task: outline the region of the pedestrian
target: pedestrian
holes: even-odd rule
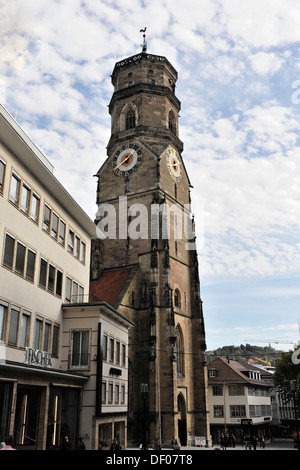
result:
[[[257,442],[257,441],[255,434],[252,438],[252,442],[253,450],[256,450]]]
[[[251,450],[251,443],[249,434],[246,434],[245,437],[245,450]]]
[[[174,436],[171,442],[170,447],[174,450],[180,450],[180,447],[176,438]]]
[[[112,443],[110,447],[111,452],[112,451],[116,451],[120,450],[119,444],[118,443],[116,439],[113,439]]]
[[[226,437],[222,432],[221,435],[221,448],[222,450],[226,450],[227,441]]]
[[[5,446],[0,449],[1,450],[17,450],[13,447],[14,445],[14,439],[12,435],[8,435],[5,439],[4,444],[5,442]]]
[[[158,436],[156,436],[155,440],[153,442],[153,449],[156,450],[161,450],[161,446]]]
[[[68,436],[66,435],[65,437],[64,435],[61,446],[61,450],[70,450],[70,442]]]
[[[82,439],[82,437],[79,437],[77,444],[76,450],[85,450],[85,445]]]

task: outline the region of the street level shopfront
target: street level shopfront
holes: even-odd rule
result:
[[[0,437],[2,442],[8,433],[14,436],[16,448],[26,450],[60,449],[66,437],[69,444],[69,449],[75,449],[79,434],[79,415],[83,385],[89,377],[78,374],[72,374],[58,370],[7,362],[0,365]]]

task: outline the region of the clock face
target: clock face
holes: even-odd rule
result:
[[[167,152],[167,163],[169,171],[173,179],[177,182],[181,180],[181,163],[180,161],[178,152],[174,149],[173,148],[169,148]]]
[[[116,175],[122,177],[130,175],[136,171],[142,162],[142,152],[138,145],[130,144],[132,145],[124,146],[117,150],[113,158],[113,164],[112,162],[113,171]]]

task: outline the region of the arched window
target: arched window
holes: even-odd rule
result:
[[[176,330],[176,350],[177,370],[177,374],[184,375],[184,345],[182,329],[181,329],[180,325],[177,325]]]
[[[177,289],[175,289],[174,294],[174,306],[180,308],[181,306],[181,298],[180,291]]]
[[[168,123],[169,127],[169,130],[176,135],[176,121],[175,116],[173,111],[171,110],[169,113],[169,119]]]
[[[126,130],[131,129],[135,127],[135,113],[133,109],[129,109],[129,110],[126,115],[125,122],[125,128]]]

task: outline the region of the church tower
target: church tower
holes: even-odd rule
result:
[[[93,242],[91,275],[91,292],[95,298],[106,301],[136,325],[130,332],[130,343],[128,349],[129,380],[128,387],[128,444],[134,444],[146,440],[149,444],[157,436],[168,446],[174,436],[180,439],[182,446],[192,443],[195,436],[209,437],[206,370],[204,354],[206,347],[197,257],[190,204],[190,181],[182,158],[183,144],[179,137],[178,117],[181,105],[175,93],[177,72],[165,57],[147,53],[145,41],[142,52],[116,63],[111,78],[114,90],[109,106],[111,118],[111,135],[107,148],[107,159],[98,171],[97,202],[99,208],[96,219],[99,238]]]

